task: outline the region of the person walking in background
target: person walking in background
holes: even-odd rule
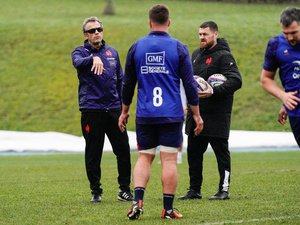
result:
[[[122,113],[119,119],[119,126],[121,131],[125,131],[125,127],[129,116],[129,109],[134,93],[136,83],[138,83],[137,93],[136,125],[136,129],[138,148],[138,158],[134,170],[133,178],[134,186],[134,199],[133,204],[127,215],[129,219],[138,219],[143,212],[143,202],[145,189],[150,178],[151,165],[154,159],[156,151],[156,147],[160,146],[160,154],[162,169],[162,173],[161,177],[163,189],[163,208],[161,217],[164,219],[171,219],[180,218],[183,216],[174,210],[173,203],[178,179],[176,162],[178,149],[182,143],[182,129],[184,118],[184,114],[180,94],[180,80],[182,80],[195,122],[194,135],[199,135],[203,127],[203,122],[200,116],[198,105],[198,100],[196,84],[193,78],[192,67],[187,47],[177,40],[171,37],[168,33],[170,23],[169,14],[169,9],[164,5],[159,4],[152,7],[149,11],[149,19],[150,33],[133,44],[129,50],[126,61],[122,100]]]
[[[229,199],[229,190],[231,166],[231,160],[228,142],[232,109],[234,96],[234,92],[241,88],[242,83],[242,79],[234,58],[231,53],[227,41],[218,37],[218,27],[216,23],[212,21],[201,23],[199,30],[200,48],[195,50],[192,55],[193,70],[195,75],[202,77],[206,82],[212,74],[222,74],[227,80],[221,85],[212,87],[207,83],[209,89],[199,94],[199,106],[201,109],[201,116],[204,122],[204,128],[199,136],[194,136],[192,131],[195,127],[190,110],[188,110],[186,121],[186,133],[188,136],[188,141],[187,152],[189,168],[190,184],[188,192],[179,198],[180,200],[194,199],[202,199],[201,189],[203,178],[203,156],[206,151],[209,143],[215,154],[217,160],[220,179],[217,193],[210,198],[210,200],[220,200]]]
[[[282,34],[276,36],[270,39],[266,49],[263,67],[261,74],[261,86],[268,92],[280,100],[283,104],[283,106],[280,110],[278,116],[278,120],[283,126],[289,116],[290,125],[296,141],[300,148],[300,69],[300,8],[292,8],[290,7],[283,10],[280,16],[280,19]],[[277,69],[279,69],[279,74],[282,85],[284,89],[280,88],[274,79]]]
[[[85,153],[85,161],[87,176],[89,180],[92,197],[91,202],[101,202],[103,192],[100,181],[101,177],[101,167],[100,167],[105,137],[106,134],[112,146],[113,152],[116,156],[117,160],[119,190],[118,199],[122,201],[132,201],[133,197],[130,191],[131,170],[130,149],[127,131],[120,132],[118,125],[118,121],[121,111],[121,88],[123,77],[123,73],[118,53],[115,49],[107,45],[103,38],[103,23],[96,17],[91,17],[84,20],[82,28],[85,39],[83,46],[76,47],[72,53],[72,58],[73,64],[77,71],[79,82],[78,96],[79,98],[79,108],[81,112],[81,122],[82,132],[86,142]]]

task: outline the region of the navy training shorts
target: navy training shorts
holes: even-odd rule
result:
[[[183,137],[182,132],[183,123],[179,122],[181,123],[177,123],[155,124],[136,124],[136,130],[137,138],[138,150],[145,150],[149,149],[154,148],[160,145],[177,148],[181,146],[183,141]]]

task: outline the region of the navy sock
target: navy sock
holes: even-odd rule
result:
[[[134,190],[134,201],[137,202],[140,200],[143,200],[144,196],[145,188],[141,187],[135,187]]]
[[[163,202],[164,208],[167,212],[168,211],[173,209],[174,195],[175,194],[163,194]]]

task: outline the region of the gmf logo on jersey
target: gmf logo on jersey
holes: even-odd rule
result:
[[[146,56],[146,65],[148,66],[142,66],[141,68],[141,72],[142,74],[153,73],[161,73],[168,74],[168,72],[165,67],[165,51],[162,52],[146,53],[145,58]]]
[[[146,53],[146,65],[164,65],[165,59],[165,52],[163,51],[164,52],[150,53]]]

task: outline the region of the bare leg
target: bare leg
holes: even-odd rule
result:
[[[139,152],[138,155],[138,159],[135,165],[133,177],[134,185],[134,187],[142,187],[146,188],[148,182],[150,177],[151,171],[151,165],[155,155],[150,154],[146,153]]]
[[[163,193],[170,194],[175,194],[177,185],[178,178],[177,171],[177,152],[171,152],[173,153],[167,152],[160,152],[160,154],[162,165],[162,173],[161,178],[163,189]]]

